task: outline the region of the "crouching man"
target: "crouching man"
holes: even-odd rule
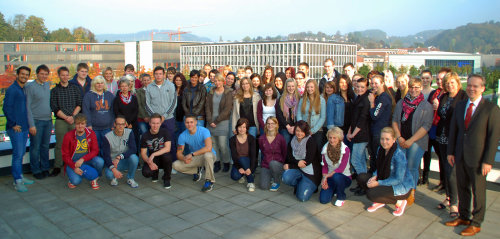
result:
[[[104,164],[104,160],[98,156],[99,150],[95,132],[90,129],[86,128],[87,120],[85,115],[81,114],[77,114],[74,118],[75,125],[75,129],[70,131],[65,134],[62,146],[62,157],[65,165],[65,169],[69,179],[68,186],[70,188],[74,188],[81,183],[83,177],[91,182],[91,188],[97,190],[99,187],[97,180],[101,173]]]
[[[135,154],[136,150],[135,136],[134,135],[132,129],[128,128],[125,116],[119,114],[115,119],[113,131],[107,133],[104,138],[103,143],[102,153],[104,160],[106,177],[111,180],[111,186],[118,186],[118,179],[123,177],[121,171],[128,170],[127,177],[127,184],[136,189],[139,185],[134,181],[135,172],[137,168],[139,160],[138,156]]]

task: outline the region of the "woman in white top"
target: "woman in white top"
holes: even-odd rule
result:
[[[275,88],[272,83],[270,83],[265,85],[264,90],[263,89],[264,93],[263,99],[258,102],[257,112],[257,116],[259,124],[260,135],[264,135],[264,128],[267,118],[271,117],[276,117],[276,107],[278,107],[277,94],[277,92]]]

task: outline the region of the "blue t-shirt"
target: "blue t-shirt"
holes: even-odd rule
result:
[[[199,150],[205,146],[204,140],[207,138],[211,137],[209,130],[203,127],[199,126],[197,126],[196,133],[192,135],[191,135],[187,129],[183,132],[180,135],[178,139],[178,145],[185,146],[186,144],[190,147],[188,148],[192,151],[190,153],[194,152]],[[215,156],[216,152],[215,151],[212,146],[212,151]]]
[[[85,133],[81,136],[76,135],[77,139],[77,146],[72,159],[75,162],[84,156],[88,153],[88,145],[86,135]]]

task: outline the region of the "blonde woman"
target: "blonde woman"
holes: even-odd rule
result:
[[[406,74],[402,74],[398,76],[396,80],[396,85],[398,89],[396,93],[395,98],[396,103],[400,100],[405,97],[408,92],[408,88],[409,76]]]
[[[104,77],[106,81],[107,90],[115,95],[116,95],[116,93],[119,89],[118,90],[118,85],[116,81],[114,79],[113,69],[111,67],[107,67],[103,72],[102,74]]]
[[[269,189],[272,191],[277,191],[280,186],[283,169],[283,163],[285,162],[285,158],[287,150],[287,145],[285,140],[283,136],[278,133],[278,121],[276,117],[270,116],[266,121],[264,132],[259,138],[259,144],[262,154],[260,185],[261,188],[265,190]],[[270,188],[269,187],[272,178],[273,182]]]
[[[280,126],[279,132],[283,135],[287,143],[288,144],[293,136],[294,127],[296,120],[297,107],[299,103],[300,99],[299,92],[298,94],[296,81],[292,78],[288,78],[285,83],[283,95],[279,98],[279,106],[276,112],[276,116],[278,119]]]
[[[304,94],[299,102],[299,106],[297,114],[297,121],[303,120],[307,122],[311,127],[311,134],[316,143],[317,147],[321,147],[326,141],[325,137],[322,131],[322,128],[326,119],[326,103],[324,98],[320,96],[320,94],[316,80],[312,79],[306,83],[305,90]]]

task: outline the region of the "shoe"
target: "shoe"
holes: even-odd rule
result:
[[[76,188],[76,185],[75,185],[70,182],[68,182],[68,188],[72,189]]]
[[[230,168],[230,163],[224,163],[222,172],[228,172]]]
[[[481,231],[481,228],[479,227],[473,226],[469,226],[463,230],[460,234],[460,235],[465,236],[473,236]]]
[[[172,168],[171,174],[173,175],[179,173],[174,169]]]
[[[245,183],[246,179],[245,181],[245,177],[241,177],[238,181],[238,183],[242,184]]]
[[[117,186],[118,184],[118,180],[115,178],[113,178],[110,183],[111,186]]]
[[[158,182],[158,176],[155,177],[154,175],[152,178],[152,182],[154,183]]]
[[[254,192],[255,190],[255,184],[253,183],[248,183],[247,186],[249,192]]]
[[[446,222],[445,225],[448,226],[455,227],[461,225],[470,225],[470,221],[468,220],[464,220],[460,218],[457,218],[451,221]]]
[[[391,213],[395,216],[399,216],[403,215],[405,208],[407,204],[407,200],[401,200],[401,202],[399,206],[396,203],[396,210]]]
[[[214,173],[216,173],[220,171],[221,169],[221,165],[220,161],[216,162],[214,164]]]
[[[213,188],[213,183],[209,180],[207,179],[205,182],[205,183],[201,190],[203,192],[208,192],[212,190]]]
[[[171,188],[171,184],[169,180],[164,180],[163,184],[165,189],[170,189]]]
[[[373,203],[372,206],[368,207],[367,210],[369,212],[374,212],[380,208],[384,207],[386,205],[382,203]]]
[[[360,188],[359,189],[359,190],[354,192],[354,195],[357,196],[362,196],[366,195],[366,191],[364,189]]]
[[[444,186],[443,184],[439,184],[433,188],[432,189],[433,192],[438,192],[444,190]]]
[[[38,180],[41,180],[45,178],[45,174],[44,176],[43,172],[41,172],[39,173],[33,174],[33,177]]]
[[[136,188],[139,186],[137,182],[133,179],[128,179],[127,182],[128,186],[129,185],[131,186],[129,187]]]
[[[280,189],[280,184],[278,183],[272,183],[270,189],[270,191],[274,191],[272,192],[278,191],[279,187]]]
[[[348,190],[351,192],[355,192],[360,190],[361,188],[358,186],[354,187],[352,187]]]
[[[438,204],[437,208],[441,210],[447,208],[449,205],[450,207],[450,204],[449,199],[445,199],[442,203]]]
[[[49,171],[46,170],[42,172],[44,176],[45,177],[49,177],[50,174]]]
[[[30,185],[34,183],[34,180],[32,180],[28,179],[23,176],[22,179],[23,184],[26,185]]]
[[[54,177],[59,175],[61,171],[61,169],[57,167],[55,167],[49,175],[49,177]]]
[[[409,206],[413,204],[415,200],[415,189],[411,189],[410,194],[407,199],[407,205]]]
[[[14,188],[19,192],[27,192],[28,190],[24,184],[23,181],[18,179],[14,184]]]
[[[343,200],[336,200],[334,204],[334,205],[338,207],[342,207],[344,205],[345,201]]]
[[[193,181],[197,182],[201,180],[202,172],[202,168],[198,168],[198,172],[197,174],[193,174]]]
[[[92,189],[97,190],[100,188],[98,182],[97,184],[97,179],[91,181],[91,185]]]

